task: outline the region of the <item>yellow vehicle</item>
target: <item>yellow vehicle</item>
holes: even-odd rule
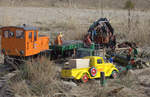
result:
[[[83,60],[85,59],[89,59],[89,63],[88,67],[84,67],[83,69],[80,65],[81,68],[70,68],[64,67],[61,72],[61,77],[67,79],[72,79],[81,80],[82,82],[86,82],[90,79],[100,78],[100,72],[104,72],[106,77],[111,77],[116,78],[119,71],[112,63],[106,63],[103,57],[93,56],[87,56],[89,57],[84,57]],[[84,63],[80,62],[84,66],[85,61]],[[69,64],[67,65],[71,65],[73,64]]]

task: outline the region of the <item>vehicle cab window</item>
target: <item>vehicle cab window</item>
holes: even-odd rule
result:
[[[102,64],[102,60],[101,59],[97,59],[97,64]]]
[[[24,37],[24,31],[20,30],[16,30],[16,38],[23,39]]]
[[[4,32],[4,38],[10,38],[14,37],[14,32],[7,30],[5,31]]]
[[[37,39],[37,34],[35,30],[34,35],[34,41],[38,40]]]
[[[4,38],[8,38],[9,31],[4,31]]]
[[[9,32],[8,37],[10,38],[14,37],[14,32],[10,31]]]
[[[30,40],[32,37],[32,32],[28,32],[30,33],[28,35],[30,36],[28,36]]]

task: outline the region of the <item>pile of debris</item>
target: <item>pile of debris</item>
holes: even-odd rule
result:
[[[116,42],[116,38],[114,34],[114,30],[110,23],[110,21],[106,18],[101,18],[96,21],[89,27],[88,32],[85,36],[83,41],[89,48],[94,42],[95,47],[94,51],[97,50],[97,46],[99,50],[100,49],[106,49],[103,51],[106,51],[106,57],[112,57],[113,54],[114,60],[116,63],[121,64],[126,67],[126,66],[132,64],[133,66],[131,67],[136,68],[145,68],[149,66],[148,62],[142,58],[140,56],[137,49],[138,49],[136,43],[127,41],[117,44]]]
[[[115,55],[114,56],[114,61],[125,66],[126,66],[131,63],[133,68],[136,69],[141,69],[149,67],[150,65],[149,63],[145,58],[141,57],[141,51],[139,51],[139,49],[136,44],[137,43],[126,41],[125,42],[118,44],[117,47],[114,52],[111,51],[107,53],[109,56]]]

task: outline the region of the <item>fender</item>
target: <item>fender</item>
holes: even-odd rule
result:
[[[118,72],[119,74],[119,70],[116,68],[112,68],[110,71],[109,69],[108,76],[111,76],[112,71],[114,71],[114,70]]]
[[[89,78],[90,76],[89,77],[89,72],[85,71],[80,71],[75,77],[75,79],[81,79],[82,75],[85,73],[87,73]]]

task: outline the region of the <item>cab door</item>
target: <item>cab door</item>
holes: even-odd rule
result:
[[[97,72],[97,76],[100,77],[100,72],[105,72],[104,69],[105,71],[105,66],[103,60],[101,58],[97,58],[96,61],[96,66]]]
[[[34,39],[33,35],[34,37],[33,31],[28,31],[27,34],[27,48],[28,50],[32,50],[33,48],[34,40],[33,37]]]
[[[34,31],[27,31],[27,56],[29,56],[34,55],[39,53],[38,49],[36,48],[38,48],[37,45],[38,47],[37,42],[38,42],[37,39],[37,32],[33,30]]]
[[[33,40],[33,47],[36,51],[38,48],[38,38],[37,40],[38,36],[37,31],[34,31],[33,35],[34,33],[33,37],[34,35]]]

